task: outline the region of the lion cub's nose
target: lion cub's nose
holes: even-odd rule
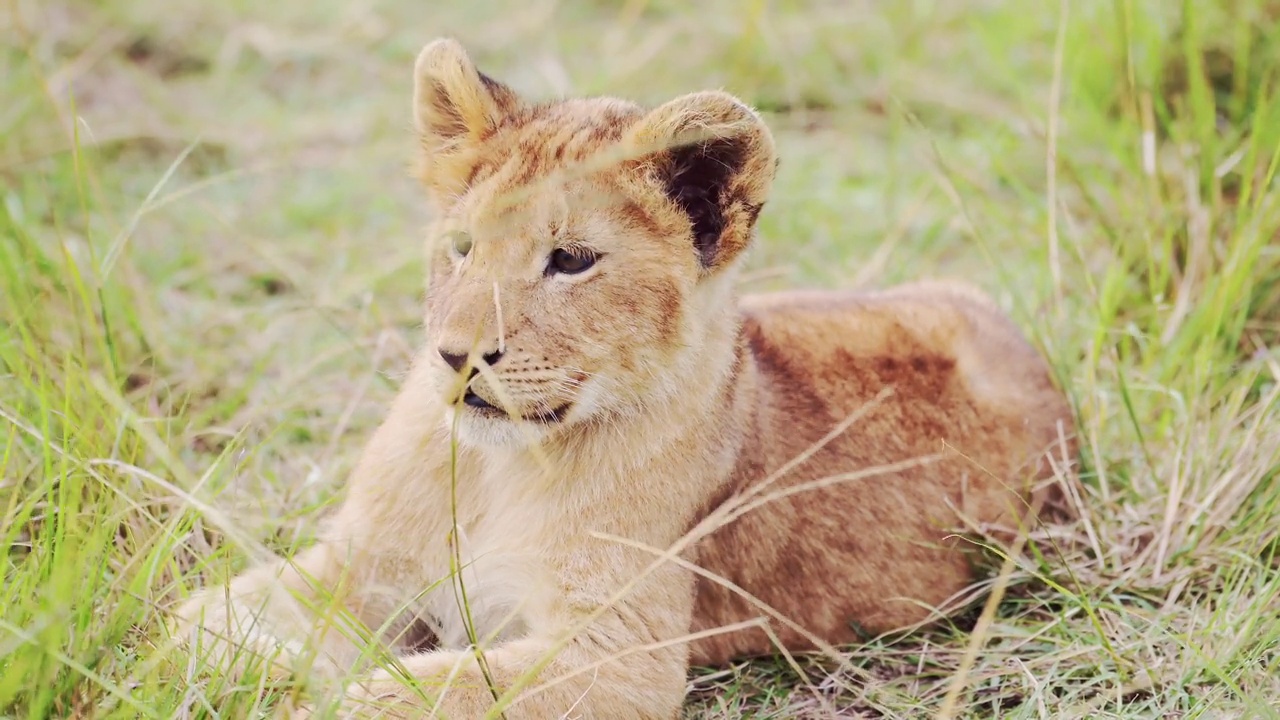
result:
[[[456,372],[461,372],[467,363],[468,353],[465,352],[459,353],[452,352],[442,347],[437,349],[444,362]],[[501,358],[503,354],[501,351],[493,351],[482,355],[483,362],[490,366],[495,365]],[[473,367],[472,374],[473,376],[476,372]]]

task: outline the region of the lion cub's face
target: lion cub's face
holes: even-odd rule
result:
[[[776,165],[770,134],[753,112],[732,97],[717,91],[684,96],[651,111],[619,100],[600,98],[536,105],[524,102],[509,89],[478,73],[457,43],[441,39],[424,48],[415,67],[415,118],[423,149],[420,171],[436,213],[428,238],[430,269],[426,306],[429,376],[456,418],[461,442],[478,445],[538,440],[595,422],[612,422],[677,393],[682,369],[696,366],[708,330],[727,321],[733,297],[726,291],[735,259],[746,246]]]

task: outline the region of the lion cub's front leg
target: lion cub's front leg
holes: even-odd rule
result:
[[[426,652],[403,658],[397,671],[380,670],[347,690],[336,716],[346,718],[423,718],[427,717],[479,719],[499,706],[506,720],[521,718],[558,718],[585,703],[587,691],[577,677],[525,699],[512,707],[502,696],[528,673],[527,688],[540,684],[547,673],[534,673],[542,665],[548,665],[553,673],[560,674],[573,664],[571,657],[582,655],[580,648],[558,649],[553,642],[522,640],[510,642],[483,654],[489,676],[481,670],[476,654],[471,650]],[[329,708],[319,706],[310,711],[312,717],[325,717]],[[590,710],[599,703],[588,703],[582,717],[602,716]],[[307,716],[300,713],[290,717]]]
[[[351,639],[350,610],[343,602],[344,563],[332,546],[323,543],[301,552],[292,559],[267,562],[236,576],[228,586],[205,589],[185,603],[174,615],[172,626],[177,640],[212,666],[239,672],[260,664],[276,675],[285,675],[300,669],[299,665],[330,678],[347,670],[359,653]]]
[[[483,652],[483,670],[474,648],[424,652],[402,658],[394,670],[379,670],[348,689],[338,708],[321,705],[306,709],[291,717],[392,718],[417,718],[543,720],[566,717],[607,720],[668,720],[677,716],[684,700],[687,648],[678,640],[688,632],[692,595],[692,579],[677,568],[660,569],[620,602],[593,614],[586,605],[580,606],[576,619],[549,617],[531,627],[529,636],[501,643]],[[599,564],[620,555],[593,554],[575,561],[577,565],[608,574]],[[571,593],[591,590],[578,585]]]
[[[416,553],[403,529],[407,518],[447,514],[438,510],[448,498],[421,490],[427,478],[443,478],[448,446],[437,438],[442,424],[421,376],[422,368],[415,366],[386,418],[367,445],[351,479],[351,494],[365,502],[348,502],[327,529],[321,542],[289,559],[260,564],[233,579],[228,587],[208,588],[179,608],[173,620],[178,640],[219,668],[240,669],[262,655],[282,673],[300,669],[297,660],[311,661],[303,667],[328,677],[349,674],[368,644],[356,638],[382,626],[398,609],[399,594],[412,596],[420,578],[402,570]],[[402,550],[390,572],[379,563],[387,552]],[[443,531],[421,535],[440,537]]]

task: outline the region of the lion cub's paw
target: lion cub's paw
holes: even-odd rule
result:
[[[445,653],[427,653],[403,659],[403,668],[413,679],[403,679],[381,669],[350,685],[342,693],[330,696],[329,701],[278,710],[277,720],[336,718],[344,720],[408,720],[426,717],[459,718],[480,718],[493,708],[494,701],[492,693],[478,674],[469,670],[458,674],[457,656]]]
[[[310,704],[299,704],[291,699],[285,699],[277,705],[273,714],[273,720],[312,720],[313,717],[324,717],[314,715]]]
[[[265,629],[260,621],[261,613],[234,598],[229,598],[223,589],[210,589],[202,592],[185,603],[174,613],[168,624],[170,635],[186,653],[199,659],[205,666],[240,677],[256,672],[264,672],[269,681],[285,681],[293,676],[296,662],[303,652],[300,643],[280,639]]]

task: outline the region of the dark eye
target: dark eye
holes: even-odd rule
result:
[[[551,255],[547,270],[548,274],[556,273],[571,274],[577,274],[585,271],[594,265],[598,256],[588,251],[579,249],[572,251],[561,248],[554,251]]]

